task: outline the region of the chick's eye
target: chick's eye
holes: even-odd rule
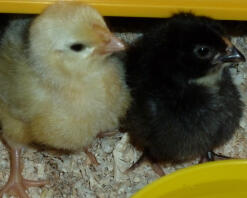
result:
[[[209,52],[209,48],[203,47],[202,47],[197,50],[199,51],[197,51],[199,55],[203,57],[203,56],[207,56]]]
[[[72,44],[70,47],[70,49],[76,52],[78,52],[82,51],[85,47],[85,45],[81,43],[74,43],[76,44]]]
[[[199,46],[195,48],[194,51],[194,52],[198,57],[203,59],[210,58],[212,54],[212,51],[209,47],[205,46]]]

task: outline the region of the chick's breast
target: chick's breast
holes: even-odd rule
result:
[[[31,133],[34,142],[45,144],[58,148],[69,149],[77,149],[88,145],[99,132],[113,130],[118,128],[120,118],[124,115],[127,110],[130,100],[129,92],[124,81],[124,74],[120,64],[115,60],[103,64],[101,69],[93,71],[82,81],[78,91],[74,90],[64,95],[56,94],[51,94],[46,102],[44,109],[35,116],[31,123]]]

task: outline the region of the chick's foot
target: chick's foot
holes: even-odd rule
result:
[[[21,173],[22,172],[20,156],[21,156],[21,150],[23,149],[17,148],[10,148],[10,166],[11,164],[10,171],[10,175],[7,183],[0,191],[0,198],[2,198],[5,192],[6,193],[13,194],[18,197],[21,198],[29,198],[28,194],[25,192],[27,188],[32,187],[37,187],[42,186],[48,183],[48,181],[35,181],[24,179]]]
[[[118,133],[114,131],[112,132],[99,132],[96,137],[101,139],[105,137],[111,137],[117,134]]]
[[[88,147],[84,147],[84,149],[83,149],[86,154],[90,160],[93,165],[98,166],[99,164],[94,154],[88,150]]]
[[[198,163],[200,163],[198,164],[210,161],[222,160],[227,159],[232,159],[231,157],[219,154],[214,153],[216,152],[210,151],[208,152],[207,153],[207,154],[201,157]]]
[[[150,164],[154,172],[161,177],[165,175],[165,173],[162,168],[160,164],[154,163],[149,161]],[[147,161],[147,159],[143,153],[140,158],[129,168],[126,171],[127,174],[128,172],[133,170],[138,167],[143,163],[146,161]]]

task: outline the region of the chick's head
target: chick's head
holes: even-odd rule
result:
[[[245,60],[244,56],[235,48],[227,37],[222,26],[217,22],[213,20],[209,19],[205,17],[196,17],[191,14],[182,14],[184,13],[175,15],[169,20],[165,29],[165,40],[164,47],[170,50],[166,51],[169,55],[170,59],[174,62],[173,66],[176,71],[180,71],[189,78],[198,78],[216,73],[221,70],[225,66],[230,65],[234,62],[239,62]]]
[[[123,43],[112,34],[107,27],[102,16],[93,8],[85,4],[73,2],[60,2],[48,7],[43,13],[34,20],[30,27],[29,42],[30,47],[29,48],[30,56],[32,60],[39,68],[39,70],[51,69],[55,69],[61,73],[67,73],[71,72],[75,73],[85,69],[91,65],[95,61],[101,61],[113,53],[124,49]]]

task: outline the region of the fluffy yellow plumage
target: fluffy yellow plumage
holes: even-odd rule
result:
[[[0,119],[2,127],[2,136],[13,150],[20,152],[21,146],[32,143],[42,144],[60,149],[77,150],[89,145],[99,132],[112,130],[118,127],[120,118],[124,116],[130,102],[129,92],[124,80],[124,72],[121,64],[116,58],[109,56],[114,52],[125,49],[123,44],[110,33],[103,19],[95,9],[79,3],[58,3],[49,7],[39,16],[33,20],[25,19],[17,19],[12,21],[4,34],[0,51]],[[14,189],[20,197],[25,197],[25,190],[21,193]],[[0,193],[6,192],[6,187]]]

